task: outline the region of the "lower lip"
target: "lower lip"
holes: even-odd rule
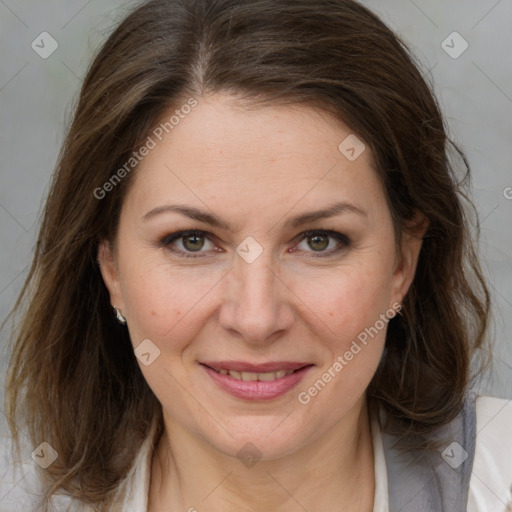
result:
[[[245,381],[236,379],[228,375],[221,374],[205,365],[201,365],[217,385],[235,397],[247,400],[257,401],[274,399],[283,395],[295,387],[312,367],[312,365],[302,368],[287,376],[270,381]]]

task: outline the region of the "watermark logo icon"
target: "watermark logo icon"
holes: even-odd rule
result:
[[[338,148],[341,153],[350,161],[355,161],[365,150],[365,145],[356,135],[352,134],[347,137],[339,144]]]
[[[247,263],[251,263],[255,261],[263,252],[263,248],[255,239],[251,237],[247,237],[239,244],[236,250],[237,254],[244,259]]]
[[[148,366],[152,364],[160,355],[160,349],[149,339],[145,339],[136,347],[135,351],[135,355],[143,365]]]
[[[444,40],[441,44],[442,49],[453,59],[458,59],[469,47],[468,42],[458,32],[454,31]]]
[[[442,453],[442,458],[454,469],[456,469],[462,465],[464,461],[468,458],[468,454],[460,444],[456,442],[452,442]]]
[[[58,457],[57,451],[47,442],[43,442],[32,452],[31,457],[41,468],[46,469],[53,464]]]
[[[43,59],[49,58],[57,49],[59,45],[57,41],[47,32],[42,32],[32,41],[31,46],[34,51]]]
[[[261,459],[262,455],[261,451],[251,442],[247,442],[237,453],[237,457],[241,460],[243,464],[250,468],[257,464],[257,462]]]

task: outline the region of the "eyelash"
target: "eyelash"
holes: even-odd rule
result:
[[[347,248],[351,245],[351,241],[347,236],[332,230],[327,230],[319,229],[317,230],[311,230],[301,233],[299,243],[306,238],[315,235],[326,235],[335,239],[342,245],[339,247],[329,251],[320,251],[305,258],[326,258],[338,253],[342,250]],[[197,255],[192,255],[194,252],[178,250],[171,248],[171,244],[175,241],[190,235],[203,236],[212,242],[213,235],[205,231],[197,230],[190,230],[188,231],[180,231],[167,235],[160,240],[160,245],[174,253],[180,255],[180,257],[193,259],[206,257],[204,255],[200,255],[199,250]]]

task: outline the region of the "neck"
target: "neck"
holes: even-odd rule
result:
[[[364,399],[359,403],[342,422],[322,437],[303,447],[278,459],[268,460],[261,459],[252,464],[244,464],[242,460],[228,456],[164,416],[165,429],[153,458],[148,512],[167,510],[237,512],[244,511],[256,512],[274,510],[285,512],[295,512],[299,510],[317,510],[372,511],[374,495],[374,460],[369,417]]]

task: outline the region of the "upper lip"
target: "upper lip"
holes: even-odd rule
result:
[[[257,364],[241,361],[205,361],[200,363],[218,371],[221,369],[243,372],[263,373],[268,372],[275,372],[279,370],[296,370],[312,364],[307,362],[277,361]]]

